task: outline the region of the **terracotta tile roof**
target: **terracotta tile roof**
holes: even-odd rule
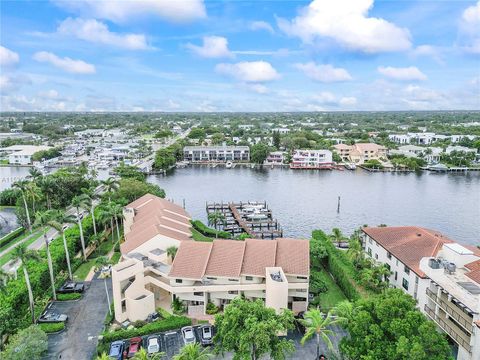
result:
[[[474,254],[475,255],[480,257],[480,250],[477,246],[469,245],[462,245],[466,248],[472,251]]]
[[[265,268],[275,266],[275,262],[277,241],[273,240],[268,240],[246,239],[246,246],[244,254],[242,269],[241,271],[242,275],[265,276]]]
[[[241,272],[246,242],[242,241],[226,240],[214,240],[213,246],[208,263],[205,275],[209,276],[232,277],[239,277]]]
[[[334,148],[338,150],[347,150],[352,149],[352,146],[341,143],[342,144],[338,144],[334,145]]]
[[[414,272],[421,277],[425,277],[425,274],[420,270],[419,266],[420,260],[424,257],[434,257],[445,243],[452,243],[452,240],[435,231],[419,227],[409,226],[404,227],[390,227],[362,228],[362,231],[369,236],[403,263],[409,267]]]
[[[176,254],[170,271],[169,276],[175,278],[182,278],[196,280],[201,280],[205,274],[205,272],[213,244],[208,242],[185,241],[180,244]]]
[[[309,241],[300,239],[284,239],[277,239],[277,244],[276,259],[275,263],[277,267],[282,267],[285,274],[298,275],[303,275],[308,276],[309,274],[310,263],[309,262],[310,258],[309,253]]]
[[[467,264],[465,264],[465,268],[470,269],[468,270],[473,271],[480,270],[480,259]]]
[[[357,143],[353,145],[356,149],[363,152],[364,151],[371,151],[386,150],[386,148],[380,145],[373,143]]]
[[[125,242],[121,244],[121,252],[125,254],[134,250],[141,245],[158,235],[172,238],[179,241],[190,240],[191,236],[190,223],[190,219],[188,213],[181,207],[166,200],[150,194],[147,194],[127,205],[126,208],[134,209],[135,214],[133,220],[130,230],[125,236]]]
[[[476,320],[478,321],[475,321],[475,325],[480,328],[480,320]]]
[[[468,277],[477,283],[480,284],[480,269],[472,271],[471,271],[465,274]]]

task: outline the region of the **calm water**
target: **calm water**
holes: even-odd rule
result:
[[[185,200],[187,210],[193,218],[206,220],[205,202],[228,201],[266,200],[284,230],[284,236],[297,237],[309,237],[313,229],[321,228],[327,231],[334,227],[338,227],[349,234],[357,227],[366,224],[373,226],[381,224],[394,225],[416,225],[438,230],[457,241],[475,245],[480,243],[480,173],[458,174],[435,174],[426,172],[418,174],[371,173],[358,169],[354,171],[293,171],[286,169],[268,169],[256,170],[244,168],[227,169],[221,168],[190,167],[176,170],[170,176],[149,176],[149,181],[158,184],[166,190],[168,198],[180,204]],[[341,212],[337,213],[337,196],[341,197]]]

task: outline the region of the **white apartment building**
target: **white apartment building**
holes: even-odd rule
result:
[[[403,145],[398,148],[398,150],[389,150],[389,154],[403,155],[409,157],[420,157],[424,159],[429,163],[437,163],[440,161],[443,150],[442,148],[434,147],[423,147],[415,145]]]
[[[368,255],[380,263],[387,265],[392,272],[389,280],[391,285],[401,289],[416,299],[420,310],[428,316],[450,339],[455,345],[458,360],[475,360],[480,358],[480,250],[470,246],[463,246],[435,231],[413,226],[411,227],[392,227],[364,228],[363,246]]]
[[[295,150],[292,155],[292,159],[290,164],[290,168],[295,169],[330,169],[333,164],[332,152],[328,150]]]
[[[228,161],[237,162],[249,162],[250,158],[250,151],[248,146],[229,146],[223,145],[221,146],[185,146],[183,150],[184,156],[184,160],[192,163],[199,162],[224,162]]]
[[[12,145],[12,146],[1,149],[2,151],[7,153],[8,155],[9,164],[20,165],[32,165],[32,156],[37,152],[51,149],[52,147],[47,146],[25,145]]]
[[[205,318],[207,304],[211,302],[221,309],[233,299],[241,295],[248,299],[263,299],[267,305],[277,310],[290,307],[295,313],[306,310],[308,302],[309,268],[309,241],[292,239],[261,240],[249,239],[244,241],[216,240],[211,243],[192,241],[188,214],[182,208],[163,199],[148,194],[125,207],[125,242],[121,245],[122,261],[112,268],[112,281],[115,312],[117,322],[143,320],[159,306],[169,310],[174,297],[182,301],[190,317]],[[167,248],[173,245],[179,247],[173,261],[167,255]]]
[[[273,151],[275,152],[270,152],[266,159],[264,163],[264,165],[269,165],[269,166],[273,165],[276,166],[283,165],[286,157],[285,154],[285,152],[281,151]]]

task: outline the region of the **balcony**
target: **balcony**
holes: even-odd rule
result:
[[[436,323],[441,327],[443,331],[444,331],[458,344],[469,352],[471,352],[470,339],[467,335],[463,333],[458,329],[456,329],[456,325],[447,319],[436,315],[434,310],[425,305],[424,309],[426,314]]]
[[[440,306],[440,308],[462,326],[465,330],[471,334],[473,331],[472,326],[473,318],[471,318],[464,312],[456,306],[452,304],[447,300],[446,300],[441,297],[439,297],[429,289],[427,288],[426,292],[427,296]]]

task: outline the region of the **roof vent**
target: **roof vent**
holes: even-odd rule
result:
[[[417,233],[417,236],[420,237],[421,235],[421,233]]]

